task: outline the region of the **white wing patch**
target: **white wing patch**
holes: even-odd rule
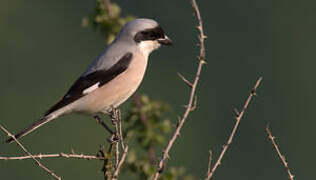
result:
[[[87,94],[95,90],[99,87],[100,82],[97,83],[93,85],[88,88],[86,88],[85,91],[84,89],[82,93],[85,94]]]

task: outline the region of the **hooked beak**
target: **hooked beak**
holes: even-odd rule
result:
[[[162,45],[166,45],[169,46],[173,44],[172,40],[170,39],[166,36],[164,37],[166,38],[156,40]]]

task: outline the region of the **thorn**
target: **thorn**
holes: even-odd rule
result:
[[[257,96],[256,89],[253,89],[251,92],[251,93],[253,96]]]
[[[178,119],[178,121],[176,127],[177,128],[180,124],[181,120],[179,116]]]
[[[193,87],[193,84],[182,75],[183,74],[177,73],[180,78],[191,88]]]
[[[273,140],[277,138],[275,136],[271,136],[272,141]]]
[[[203,56],[198,56],[196,57],[198,61],[199,62],[203,64],[207,64],[206,60],[205,62],[205,57]]]
[[[201,25],[197,26],[197,29],[201,31],[202,29]]]
[[[194,98],[193,107],[192,105],[190,111],[194,111],[197,107],[197,95],[196,94]]]
[[[238,108],[234,108],[234,110],[233,110],[236,117],[237,118],[238,118],[240,114],[238,110],[236,109]]]

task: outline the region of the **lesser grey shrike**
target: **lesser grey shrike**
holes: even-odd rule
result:
[[[161,27],[156,21],[149,19],[136,19],[127,23],[120,31],[113,42],[106,47],[101,53],[89,66],[86,70],[74,83],[63,98],[49,109],[40,120],[15,135],[16,139],[24,136],[38,128],[44,124],[62,115],[73,113],[85,114],[94,116],[100,114],[107,114],[111,112],[112,108],[116,108],[133,94],[139,86],[143,78],[146,69],[148,56],[154,50],[160,47],[160,45],[171,45],[172,41],[168,38]],[[6,142],[12,142],[14,138],[9,138]]]

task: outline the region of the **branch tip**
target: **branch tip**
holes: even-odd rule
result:
[[[223,157],[229,147],[229,146],[232,142],[238,127],[243,116],[249,104],[253,97],[253,90],[256,90],[259,86],[262,79],[261,77],[260,77],[255,84],[249,95],[244,104],[243,107],[240,112],[239,112],[235,107],[233,111],[234,111],[236,117],[236,121],[231,133],[227,141],[223,147],[222,151],[219,156],[217,160],[212,169],[208,175],[205,179],[208,180],[210,180],[213,176],[217,168],[221,163]]]
[[[287,162],[285,156],[281,154],[281,151],[280,151],[278,146],[275,141],[275,137],[273,136],[269,127],[269,123],[267,123],[266,128],[265,128],[269,139],[270,139],[273,146],[283,165],[288,175],[289,180],[294,180],[294,175],[292,174]]]
[[[165,160],[168,155],[168,153],[173,146],[182,128],[184,123],[192,110],[192,106],[194,110],[195,106],[196,108],[196,100],[195,96],[196,92],[196,88],[199,81],[202,68],[205,63],[205,55],[204,36],[205,38],[203,27],[202,19],[200,15],[199,9],[197,5],[195,0],[190,0],[191,4],[195,13],[198,23],[199,36],[198,36],[200,48],[200,53],[198,57],[198,66],[196,72],[195,77],[193,82],[188,83],[191,87],[191,91],[189,97],[189,101],[183,114],[181,117],[180,121],[179,121],[176,129],[168,143],[165,149],[160,161],[159,160],[158,166],[154,175],[153,180],[157,180],[162,172],[161,170],[165,165]]]

